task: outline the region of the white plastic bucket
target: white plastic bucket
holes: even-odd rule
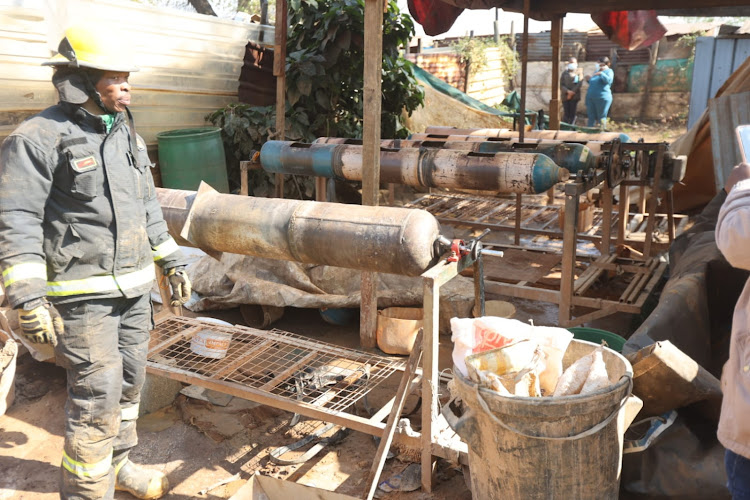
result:
[[[196,333],[191,340],[191,351],[201,356],[216,359],[221,359],[225,357],[230,346],[232,335],[224,332],[216,332],[209,329],[205,329]]]

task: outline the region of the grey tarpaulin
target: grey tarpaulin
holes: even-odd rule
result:
[[[714,232],[719,210],[727,195],[722,189],[695,220],[694,225],[674,241],[669,252],[670,264],[669,279],[665,285],[655,309],[628,340],[623,349],[623,354],[628,355],[658,340],[669,340],[682,351],[719,378],[722,367],[728,356],[728,346],[733,308],[748,276],[747,272],[732,268],[717,248],[715,241]]]
[[[224,253],[220,262],[207,256],[190,265],[187,270],[199,299],[186,305],[194,312],[216,309],[226,309],[245,304],[256,304],[282,307],[325,308],[360,307],[360,271],[334,267]],[[423,278],[378,273],[378,306],[382,308],[396,306],[421,306],[423,302]],[[473,305],[474,289],[472,279],[458,276],[441,287],[440,305],[442,326],[445,316],[469,316]]]
[[[696,218],[692,227],[676,239],[670,249],[670,277],[665,285],[656,308],[625,344],[622,352],[627,356],[657,341],[668,340],[718,378],[721,374],[721,368],[727,359],[733,309],[748,276],[748,272],[732,268],[717,248],[714,233],[720,207],[726,198],[726,194],[722,189]],[[704,417],[692,405],[678,411],[680,416],[674,425],[657,438],[644,451],[625,455],[623,460],[622,487],[626,492],[639,494],[638,498],[728,498],[723,462],[724,449],[716,438],[716,421]]]

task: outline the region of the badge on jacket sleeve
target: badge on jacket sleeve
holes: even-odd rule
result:
[[[73,159],[72,164],[73,168],[78,172],[84,172],[89,171],[94,169],[98,166],[98,162],[94,156],[89,156],[77,159]]]
[[[144,151],[146,148],[146,146],[142,139],[143,138],[137,137],[136,141],[137,145],[137,149],[140,151]]]

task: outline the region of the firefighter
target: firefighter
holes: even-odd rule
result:
[[[136,133],[131,113],[129,74],[138,70],[129,51],[129,39],[112,31],[96,31],[87,27],[71,27],[59,45],[58,54],[44,64],[54,67],[52,81],[59,94],[59,103],[26,120],[1,144],[0,151],[0,263],[5,291],[11,306],[19,311],[20,328],[29,341],[54,345],[57,363],[66,369],[68,397],[65,409],[66,423],[61,472],[61,497],[67,499],[113,498],[115,489],[127,491],[138,498],[159,498],[169,489],[165,474],[139,467],[129,460],[129,452],[137,443],[136,425],[153,314],[150,293],[157,265],[161,266],[171,286],[173,304],[186,302],[192,291],[179,247],[169,235],[157,198],[144,141]]]

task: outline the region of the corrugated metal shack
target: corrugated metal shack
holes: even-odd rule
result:
[[[133,110],[139,132],[152,148],[156,143],[156,134],[161,131],[205,125],[205,114],[237,100],[240,74],[248,41],[257,41],[262,30],[266,32],[264,40],[273,40],[273,27],[241,23],[209,16],[157,8],[133,2],[117,2],[110,0],[66,0],[64,12],[55,11],[44,2],[31,0],[0,0],[0,140],[4,139],[23,119],[57,102],[57,95],[50,82],[52,70],[39,64],[50,57],[50,48],[55,48],[62,34],[62,27],[71,23],[84,23],[88,19],[100,24],[103,20],[117,20],[118,27],[133,34],[127,42],[134,45],[141,71],[130,75],[133,88]]]

